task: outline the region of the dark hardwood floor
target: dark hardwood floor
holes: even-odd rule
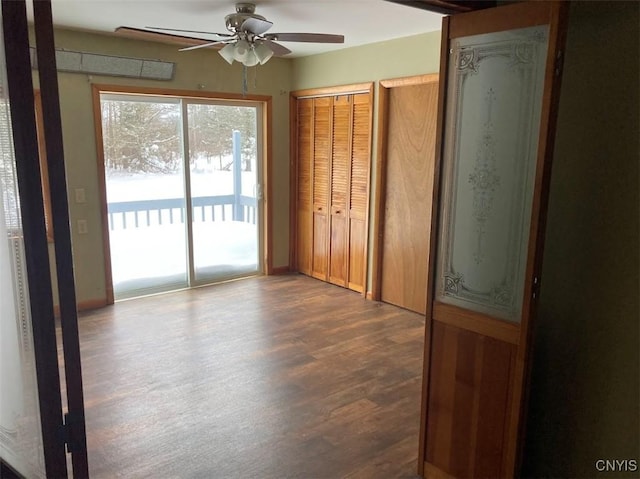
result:
[[[386,478],[415,477],[417,456],[424,317],[392,306],[365,300],[358,294],[300,275],[256,278],[124,302],[79,316],[90,471],[93,478],[121,477],[126,478]]]

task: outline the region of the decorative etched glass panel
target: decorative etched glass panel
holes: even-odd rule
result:
[[[521,314],[535,173],[548,38],[548,25],[460,38],[451,41],[449,83],[447,95],[444,159],[443,206],[441,221],[437,279],[437,300],[511,321],[519,321]]]

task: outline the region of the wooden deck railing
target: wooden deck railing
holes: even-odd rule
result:
[[[185,200],[181,198],[170,198],[166,199],[129,201],[123,202],[108,202],[108,217],[110,230],[114,230],[118,225],[123,229],[154,225],[171,224],[178,221],[184,224],[185,216]],[[216,221],[239,221],[256,224],[256,199],[252,197],[232,194],[230,195],[208,196],[194,197],[191,202],[192,209],[192,220],[201,222]]]

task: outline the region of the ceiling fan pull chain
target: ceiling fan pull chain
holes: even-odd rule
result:
[[[242,93],[243,97],[246,96],[248,90],[247,83],[248,85],[247,76],[247,66],[243,63],[242,86]]]

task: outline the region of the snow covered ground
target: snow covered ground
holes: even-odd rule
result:
[[[179,221],[179,214],[175,214],[175,223],[152,224],[148,227],[143,220],[137,229],[130,220],[125,230],[118,221],[114,229],[109,231],[113,282],[117,299],[131,295],[130,290],[155,290],[163,283],[186,283],[187,262],[185,225]],[[231,221],[231,215],[227,215],[226,222],[217,217],[215,222],[208,218],[203,223],[199,216],[193,224],[193,249],[196,280],[255,272],[258,268],[258,225],[244,222]],[[107,202],[176,198],[183,196],[183,182],[181,174],[149,175],[128,175],[118,174],[109,176],[107,180]],[[230,171],[192,172],[192,191],[194,197],[233,194],[233,175]],[[242,195],[254,196],[256,172],[242,172]]]

